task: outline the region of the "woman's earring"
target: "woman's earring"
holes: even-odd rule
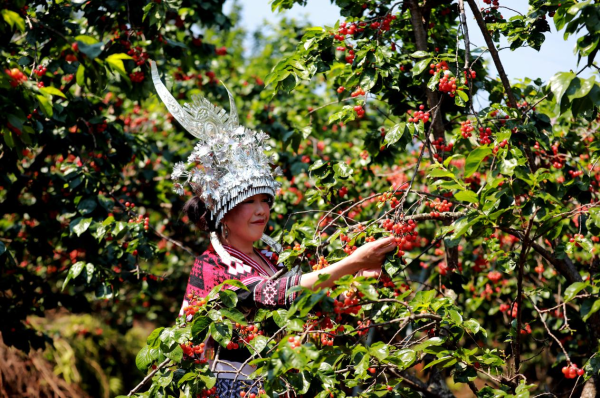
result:
[[[225,239],[227,239],[229,234],[229,230],[226,224],[223,224],[223,231]]]

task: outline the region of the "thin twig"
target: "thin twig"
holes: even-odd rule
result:
[[[153,370],[135,387],[129,392],[128,397],[133,395],[134,394],[149,380],[160,370],[168,364],[171,360],[167,358]]]

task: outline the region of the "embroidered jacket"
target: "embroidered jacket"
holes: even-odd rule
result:
[[[289,289],[300,284],[301,274],[292,272],[287,274],[276,280],[269,280],[269,274],[253,259],[231,246],[222,245],[234,259],[230,266],[225,265],[211,246],[200,256],[196,259],[190,274],[185,297],[192,293],[204,297],[216,286],[229,279],[235,279],[240,281],[247,287],[249,291],[228,285],[226,288],[236,292],[238,299],[238,307],[248,317],[252,317],[256,309],[262,307],[281,307],[288,306],[296,299],[297,293],[287,294]],[[243,363],[251,355],[246,348],[240,347],[238,349],[226,350],[221,350],[220,359],[226,361],[217,363],[215,370],[227,372],[219,374],[218,378],[234,378],[234,372],[241,368]],[[255,250],[256,254],[263,260],[273,273],[277,272],[279,267],[272,265],[276,260],[276,254],[265,250],[261,251]],[[206,343],[204,357],[210,361],[214,360],[215,343],[210,337]],[[243,375],[252,373],[255,369],[246,364],[242,370]],[[183,303],[182,310],[188,305],[187,298]],[[240,381],[247,378],[240,376]]]
[[[269,275],[256,261],[237,249],[227,245],[222,245],[231,254],[234,260],[230,266],[225,265],[211,246],[200,256],[195,259],[186,290],[186,298],[191,292],[200,296],[206,296],[216,286],[228,279],[235,279],[240,281],[248,287],[248,291],[232,286],[226,288],[237,292],[239,306],[247,308],[270,307],[278,307],[289,306],[295,299],[297,294],[293,293],[287,296],[288,290],[300,283],[301,275],[284,276],[275,280],[269,280]],[[269,267],[274,274],[280,267],[273,266],[272,260],[277,256],[271,252],[254,250]]]

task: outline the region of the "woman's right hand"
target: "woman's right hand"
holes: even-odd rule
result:
[[[394,237],[388,237],[376,240],[376,241],[367,243],[358,248],[348,258],[356,268],[357,270],[362,269],[368,269],[379,268],[383,264],[386,254],[397,248]]]

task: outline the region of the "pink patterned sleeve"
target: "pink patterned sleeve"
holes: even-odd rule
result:
[[[241,280],[250,290],[237,289],[236,292],[241,305],[246,306],[271,307],[288,307],[297,298],[297,292],[287,294],[291,288],[300,284],[301,275],[292,275],[294,276],[284,277],[274,280],[270,280],[266,278],[248,278],[248,282]]]

